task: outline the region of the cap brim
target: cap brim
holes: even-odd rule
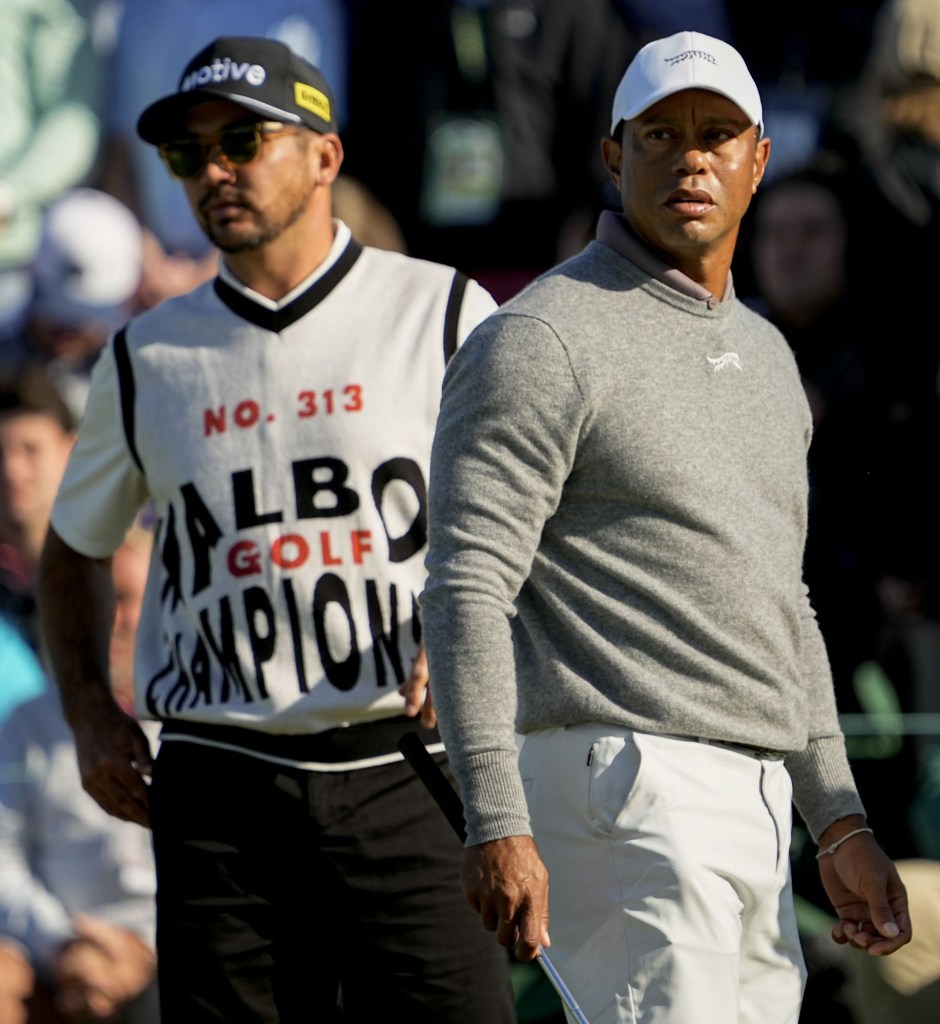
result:
[[[226,91],[202,88],[169,96],[157,101],[144,110],[137,122],[137,133],[146,142],[157,145],[180,135],[184,129],[185,114],[200,103],[216,100],[227,101],[269,118],[287,123],[301,123],[300,117],[293,113],[258,101],[251,97],[242,96]]]

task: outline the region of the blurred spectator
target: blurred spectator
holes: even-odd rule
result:
[[[940,336],[936,330],[897,329],[896,301],[903,301],[906,324],[919,325],[934,320],[935,257],[940,240],[940,4],[935,0],[885,0],[873,28],[872,44],[858,79],[836,108],[828,145],[845,154],[847,166],[853,169],[853,200],[865,223],[864,256],[873,269],[872,283],[885,299],[871,310],[891,343],[891,356],[883,360],[882,389],[890,389],[899,417],[936,398],[940,360]]]
[[[109,335],[138,311],[138,294],[142,271],[143,245],[141,228],[133,214],[113,196],[101,191],[85,187],[68,191],[46,210],[40,244],[32,269],[33,289],[17,355],[42,361],[77,419],[82,416],[91,367]]]
[[[40,551],[47,531],[52,505],[74,442],[74,416],[42,365],[29,364],[0,372],[0,611],[16,624],[35,650],[39,650],[34,592],[34,577]]]
[[[140,297],[145,307],[189,290],[216,273],[217,255],[198,225],[177,182],[169,176],[154,147],[142,142],[136,132],[137,117],[154,99],[176,91],[181,54],[198,51],[199,47],[222,35],[264,36],[281,40],[321,69],[332,85],[340,129],[346,124],[347,94],[347,27],[344,0],[160,0],[125,0],[110,71],[105,112],[105,156],[100,185],[127,205],[137,216],[145,231],[145,255]]]
[[[13,983],[28,994],[26,1024],[63,1024],[70,1021],[107,1021],[113,1024],[159,1024],[154,978],[155,878],[149,831],[106,814],[81,788],[73,736],[63,716],[56,689],[50,686],[43,695],[16,708],[0,729],[0,938],[17,943],[0,953],[0,970],[11,969],[21,957]],[[151,533],[136,525],[112,560],[116,606],[110,653],[112,686],[127,710],[132,704],[133,646],[152,545]],[[155,723],[145,723],[153,743]],[[5,984],[0,980],[0,1008]],[[23,985],[24,972],[33,985]]]
[[[51,506],[74,439],[72,417],[55,387],[39,367],[0,376],[0,725],[18,704],[40,696],[49,687],[38,654],[37,622],[33,586],[37,558],[48,524]]]
[[[851,671],[855,663],[840,664],[840,653],[847,643],[857,656],[859,643],[868,644],[876,624],[863,602],[873,591],[872,567],[865,551],[865,512],[871,444],[867,364],[868,305],[863,302],[852,259],[852,222],[846,204],[844,175],[819,163],[780,177],[758,192],[735,271],[735,285],[748,303],[782,330],[794,353],[813,413],[814,438],[810,453],[811,500],[806,575],[835,668]]]
[[[821,161],[776,179],[757,193],[748,231],[750,249],[743,254],[749,261],[755,292],[749,303],[780,327],[794,351],[813,409],[815,427],[820,427],[830,412],[860,406],[866,397],[865,354],[867,349],[865,314],[853,285],[857,285],[850,243],[852,217],[846,203],[847,180],[838,163],[828,164]]]
[[[863,70],[850,95],[851,101],[840,111],[843,127],[852,135],[874,178],[893,207],[911,224],[927,226],[940,217],[940,180],[935,170],[940,151],[940,6],[932,0],[885,0],[873,27],[872,42]]]
[[[375,0],[350,2],[351,30],[349,128],[344,137],[347,173],[364,183],[399,223],[411,255],[453,264],[477,279],[501,302],[563,255],[580,248],[592,232],[599,210],[615,201],[600,155],[600,138],[610,131],[603,118],[624,69],[639,43],[617,0],[427,0],[402,7]],[[376,100],[387,88],[393,108],[381,110]]]
[[[5,338],[15,331],[29,294],[29,268],[39,241],[42,213],[47,205],[69,188],[85,182],[93,170],[99,150],[101,89],[106,45],[105,23],[114,0],[5,0],[0,6],[0,121],[5,126],[0,142],[0,337]]]

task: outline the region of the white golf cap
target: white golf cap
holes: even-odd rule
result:
[[[62,326],[77,329],[99,319],[110,327],[117,327],[128,319],[131,302],[141,279],[143,255],[143,235],[137,219],[125,205],[109,194],[88,187],[78,187],[64,193],[48,208],[44,216],[41,239],[33,267],[34,292],[32,310]]]
[[[612,135],[621,121],[632,119],[665,97],[686,89],[706,89],[722,95],[737,105],[763,133],[762,106],[758,89],[743,59],[736,49],[722,40],[694,31],[684,31],[648,43],[638,51],[621,79],[613,101],[611,130]]]

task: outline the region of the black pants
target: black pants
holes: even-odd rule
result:
[[[444,816],[406,763],[333,773],[306,772],[191,742],[169,741],[160,747],[151,788],[151,809],[158,876],[157,947],[161,1006],[164,1024],[316,1024],[339,1021],[362,1024],[401,1019],[413,1024],[505,1024],[516,1021],[507,955],[465,901],[458,882],[462,849]]]

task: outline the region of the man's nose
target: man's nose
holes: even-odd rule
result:
[[[678,147],[674,165],[675,172],[680,175],[687,175],[701,173],[705,167],[706,159],[706,151],[699,141],[692,139],[682,139]]]
[[[236,167],[225,154],[218,143],[207,148],[206,163],[200,175],[211,181],[226,180],[232,179],[236,173]]]

